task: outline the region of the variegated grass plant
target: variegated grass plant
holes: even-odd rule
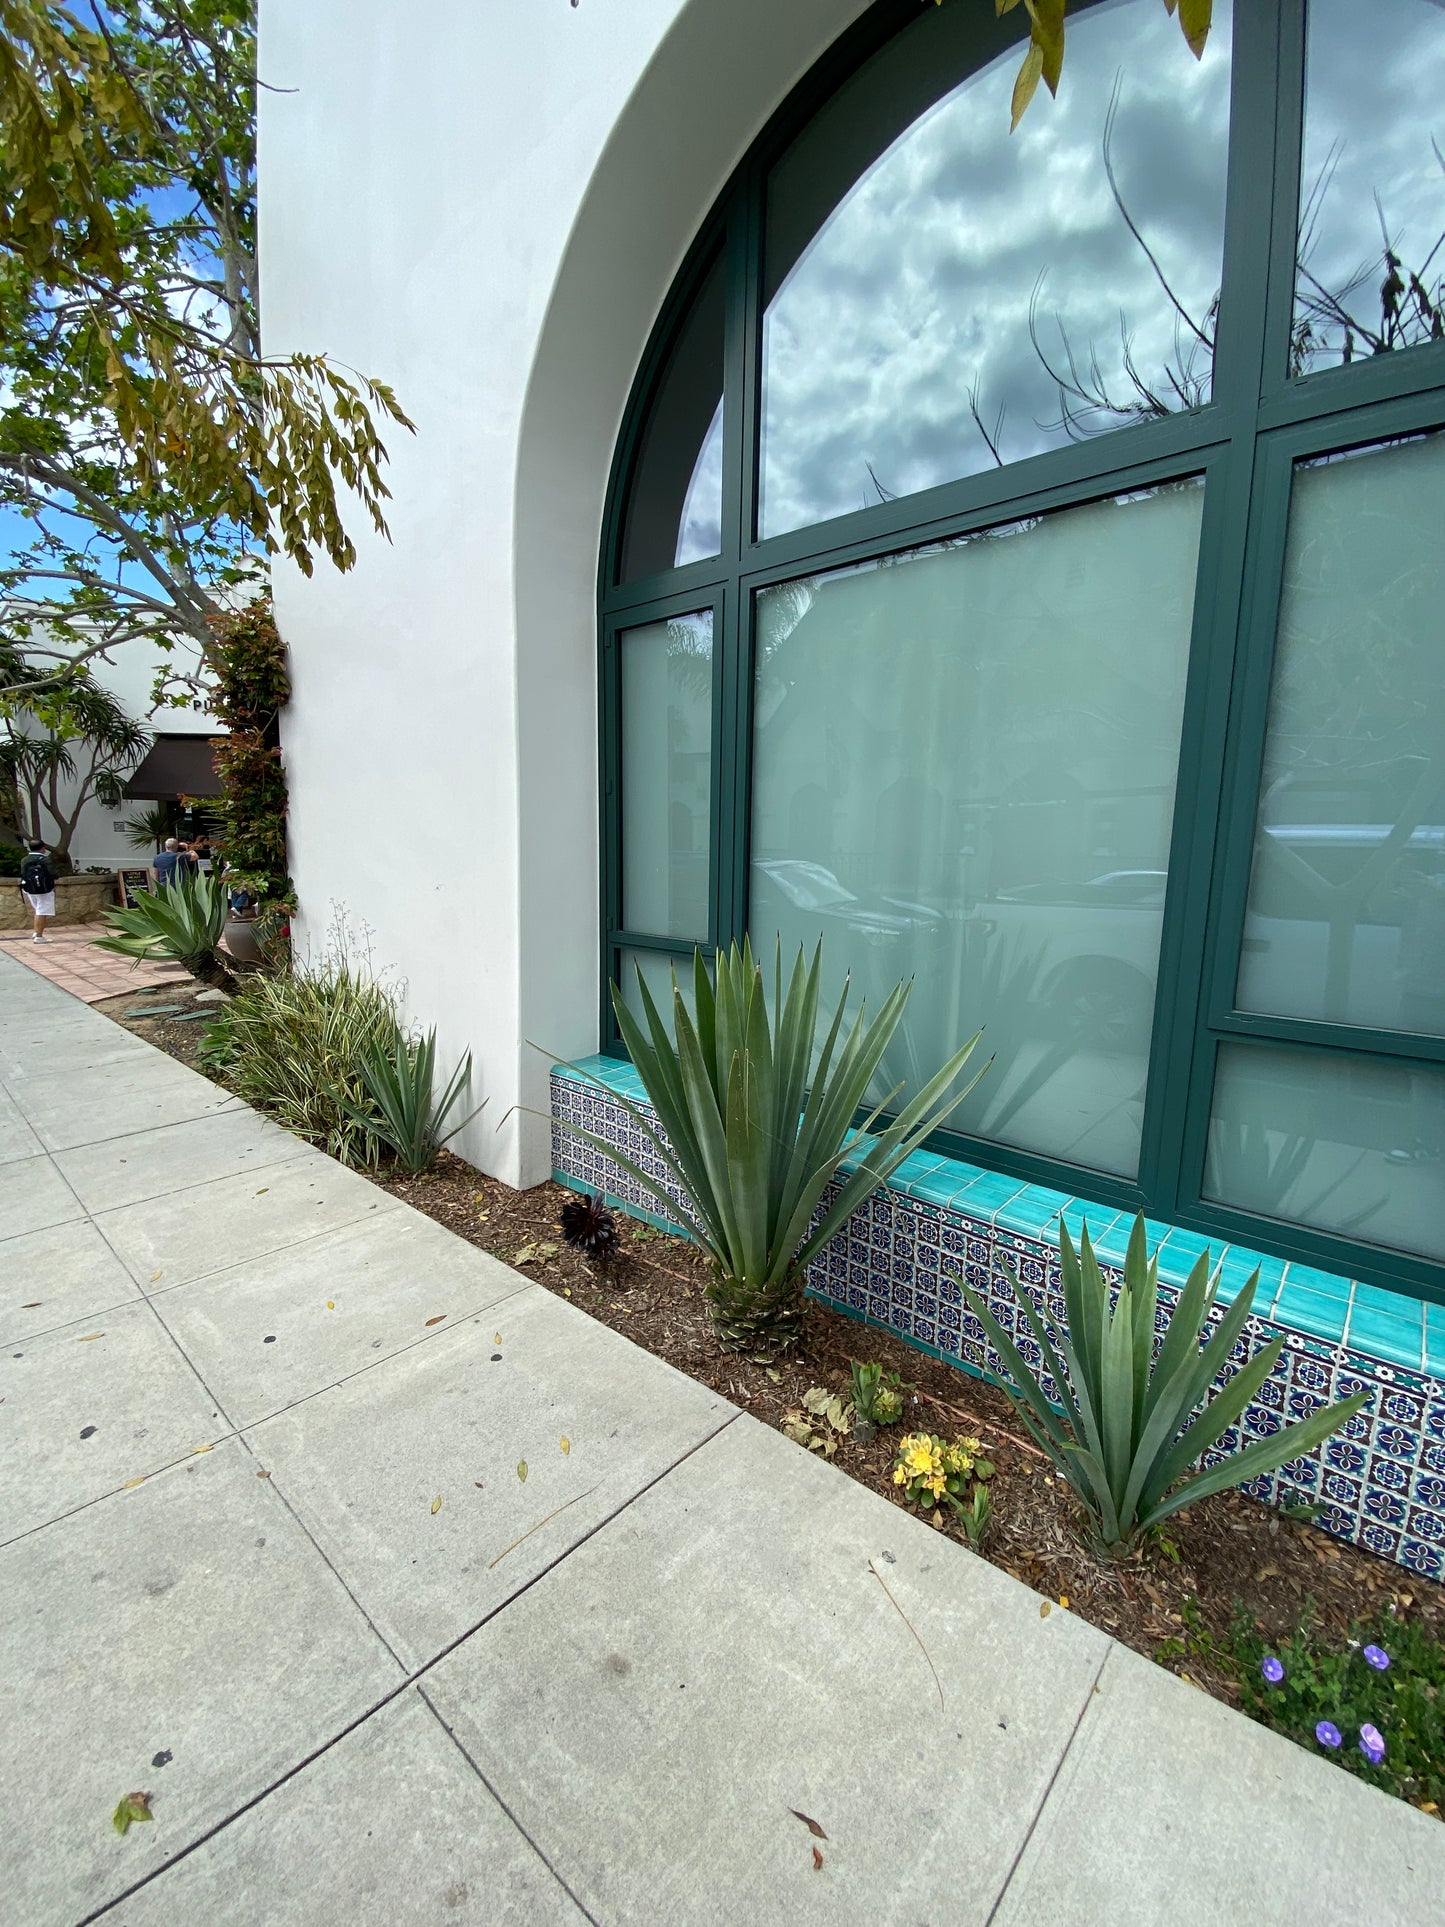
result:
[[[1210,1273],[1208,1252],[1201,1254],[1185,1282],[1155,1357],[1159,1256],[1148,1257],[1142,1213],[1134,1224],[1114,1302],[1084,1228],[1079,1252],[1061,1220],[1060,1251],[1066,1327],[1054,1342],[1012,1270],[1008,1273],[1017,1309],[1037,1344],[1060,1401],[1053,1405],[1013,1340],[974,1291],[963,1283],[963,1295],[1004,1365],[1008,1380],[997,1380],[1027,1430],[1083,1502],[1090,1539],[1109,1556],[1124,1557],[1151,1531],[1179,1509],[1280,1466],[1314,1449],[1360,1410],[1371,1394],[1360,1394],[1316,1411],[1232,1452],[1210,1468],[1193,1469],[1245,1411],[1273,1370],[1284,1343],[1282,1336],[1265,1345],[1209,1398],[1210,1387],[1228,1363],[1251,1311],[1258,1278],[1257,1270],[1201,1345],[1200,1338],[1216,1302],[1220,1271]]]
[[[898,984],[871,1021],[861,1008],[846,1032],[847,982],[819,1045],[821,943],[809,963],[801,948],[784,992],[781,942],[777,944],[772,998],[747,940],[717,955],[715,987],[700,951],[693,961],[693,1015],[673,973],[670,1029],[638,970],[639,1015],[612,985],[619,1028],[657,1120],[616,1094],[663,1166],[661,1180],[594,1133],[568,1127],[619,1163],[709,1257],[713,1273],[706,1290],[715,1330],[725,1348],[771,1353],[794,1339],[804,1316],[803,1276],[807,1266],[914,1149],[953,1112],[988,1065],[954,1091],[979,1038],[976,1033],[887,1123],[881,1120],[900,1092],[892,1090],[861,1117],[870,1086],[905,1010],[911,985]],[[819,1211],[834,1177],[842,1177],[836,1196]]]

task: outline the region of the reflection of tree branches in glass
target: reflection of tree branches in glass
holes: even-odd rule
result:
[[[1428,278],[1445,242],[1445,231],[1440,234],[1417,270],[1404,267],[1397,235],[1392,236],[1378,191],[1373,197],[1381,234],[1381,252],[1362,263],[1343,286],[1328,289],[1308,267],[1317,245],[1323,203],[1343,155],[1343,142],[1335,141],[1301,207],[1294,324],[1291,345],[1291,374],[1303,374],[1313,362],[1336,354],[1341,363],[1445,337],[1445,277],[1437,270],[1432,284]],[[1380,317],[1378,324],[1361,321],[1347,304],[1379,272]],[[1444,177],[1445,157],[1432,137],[1431,149]]]
[[[1051,354],[1040,337],[1039,305],[1047,270],[1041,270],[1030,299],[1028,324],[1033,351],[1059,392],[1060,419],[1043,427],[1063,428],[1071,440],[1082,440],[1136,421],[1152,420],[1202,406],[1210,397],[1219,300],[1217,291],[1201,319],[1196,319],[1175,291],[1159,259],[1127,205],[1118,182],[1112,147],[1122,81],[1116,79],[1106,114],[1101,146],[1106,181],[1119,216],[1152,272],[1174,313],[1173,354],[1159,381],[1150,381],[1138,367],[1126,315],[1119,314],[1122,362],[1127,393],[1114,391],[1091,344],[1086,357],[1076,349],[1060,314],[1053,316],[1060,346]]]
[[[1173,311],[1173,351],[1156,379],[1139,367],[1127,315],[1119,313],[1122,377],[1105,371],[1096,345],[1080,349],[1057,310],[1051,319],[1058,343],[1046,342],[1041,305],[1048,269],[1041,269],[1029,301],[1028,328],[1034,353],[1057,390],[1061,412],[1055,420],[1035,425],[1080,441],[1130,425],[1197,409],[1210,399],[1220,297],[1217,290],[1201,317],[1195,315],[1177,292],[1120,188],[1113,152],[1121,85],[1116,79],[1105,119],[1100,151],[1114,207]],[[1289,350],[1291,376],[1299,377],[1329,353],[1344,361],[1445,338],[1445,275],[1434,267],[1445,247],[1444,228],[1417,269],[1406,266],[1378,193],[1374,196],[1382,247],[1338,288],[1327,287],[1308,265],[1318,245],[1322,210],[1341,158],[1341,144],[1336,142],[1304,199],[1299,226],[1296,305]],[[991,424],[985,420],[977,375],[966,392],[970,416],[995,465],[1003,467],[1005,412],[1001,406]],[[1350,310],[1351,299],[1378,274],[1379,322],[1365,321]],[[1432,152],[1445,175],[1445,157],[1432,139]]]
[[[710,698],[712,671],[712,638],[710,625],[705,626],[690,618],[669,620],[667,627],[667,655],[668,679],[675,696],[686,696],[706,703]]]
[[[1291,1196],[1304,1178],[1320,1143],[1317,1137],[1272,1130],[1253,1119],[1227,1120],[1217,1117],[1211,1122],[1209,1192],[1224,1202],[1307,1223],[1319,1223],[1331,1200],[1349,1183],[1364,1162],[1365,1153],[1358,1154],[1348,1168],[1325,1184],[1318,1192],[1295,1203]],[[1328,1218],[1329,1228],[1343,1235],[1361,1229],[1385,1207],[1389,1200],[1383,1194],[1344,1218]]]

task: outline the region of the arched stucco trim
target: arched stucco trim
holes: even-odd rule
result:
[[[518,441],[513,555],[517,694],[520,1083],[525,1120],[519,1149],[521,1183],[538,1182],[551,1166],[546,1107],[548,1054],[585,1055],[597,1044],[598,892],[597,562],[608,477],[624,409],[652,327],[690,244],[741,157],[790,89],[867,5],[862,0],[687,0],[636,84],[598,159],[561,260],[528,380]]]

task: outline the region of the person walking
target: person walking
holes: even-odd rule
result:
[[[181,876],[190,871],[190,854],[184,850],[176,837],[168,837],[165,842],[164,849],[155,856],[153,868],[157,886],[161,888],[169,887]]]
[[[33,942],[49,944],[50,940],[45,933],[47,923],[55,916],[55,875],[45,845],[37,839],[28,839],[26,853],[21,863],[20,889],[33,918]]]

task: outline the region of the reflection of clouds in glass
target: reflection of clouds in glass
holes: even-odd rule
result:
[[[1121,193],[1186,311],[1201,321],[1220,285],[1231,32],[1228,9],[1220,6],[1204,60],[1197,66],[1158,0],[1082,13],[1070,26],[1067,74],[1057,103],[1040,96],[1013,137],[1006,130],[1017,48],[972,76],[915,121],[850,190],[793,267],[765,316],[761,533],[774,534],[862,507],[877,498],[868,469],[889,494],[906,494],[986,468],[993,459],[969,411],[972,386],[989,431],[1002,409],[1002,458],[1013,461],[1065,442],[1058,393],[1029,339],[1029,302],[1041,275],[1040,334],[1047,351],[1059,355],[1058,314],[1076,351],[1096,358],[1105,384],[1125,397],[1125,333],[1137,364],[1153,383],[1179,358],[1178,317],[1110,197],[1101,154],[1102,129],[1116,77],[1122,90],[1112,146]]]
[[[1445,152],[1445,9],[1435,0],[1310,0],[1302,198],[1305,204],[1304,265],[1313,281],[1339,299],[1356,326],[1377,334],[1381,323],[1380,287],[1385,275],[1380,209],[1405,273],[1416,272],[1434,289],[1445,269],[1445,248],[1440,248],[1427,272],[1425,263],[1445,235],[1445,172],[1431,142]],[[1316,323],[1316,337],[1304,350],[1303,369],[1335,364],[1343,357],[1344,323]],[[1370,352],[1357,341],[1354,353]]]
[[[674,567],[718,555],[721,549],[721,525],[723,445],[723,404],[720,398],[687,487],[680,521]]]

